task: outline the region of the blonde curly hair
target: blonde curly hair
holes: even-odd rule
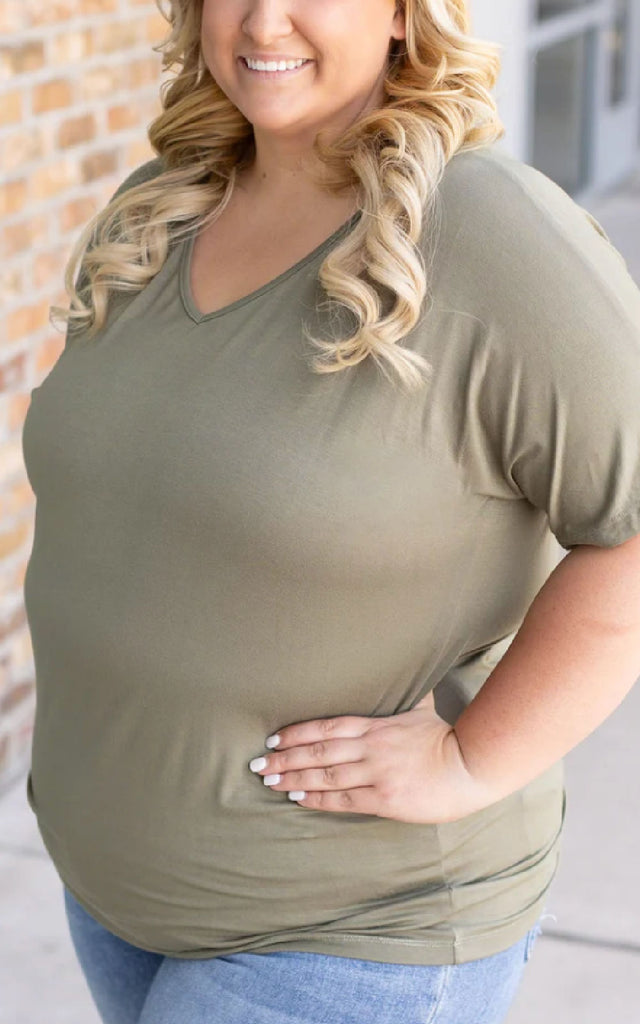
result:
[[[327,374],[355,365],[370,355],[387,377],[391,369],[409,389],[422,386],[429,378],[429,366],[422,356],[398,344],[420,320],[428,294],[429,265],[438,228],[437,188],[448,162],[458,151],[482,148],[505,134],[491,91],[500,71],[499,45],[471,37],[467,0],[398,0],[405,15],[406,39],[391,41],[384,85],[384,106],[364,114],[330,145],[317,138],[315,148],[327,168],[327,189],[336,194],[355,189],[362,214],[353,228],[323,261],[318,275],[330,309],[349,310],[356,325],[349,335],[322,341],[305,333],[317,353],[311,363],[314,372]],[[68,340],[77,333],[92,337],[105,325],[110,291],[139,292],[161,269],[172,243],[213,222],[229,201],[238,172],[251,165],[254,151],[252,126],[217,85],[203,61],[200,42],[203,0],[168,0],[168,13],[162,10],[163,0],[155,1],[171,27],[163,41],[154,48],[162,53],[164,71],[178,65],[178,73],[160,86],[162,112],[148,125],[148,138],[162,165],[160,174],[117,195],[88,223],[74,247],[64,272],[70,308],[51,307],[51,314],[67,324]]]

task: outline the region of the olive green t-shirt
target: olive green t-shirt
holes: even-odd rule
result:
[[[313,374],[304,329],[330,332],[317,275],[324,256],[355,224],[357,215],[305,258],[262,288],[208,316],[197,311],[188,282],[193,233],[173,245],[159,273],[141,292],[115,295],[107,323],[94,339],[70,342],[33,396],[22,434],[25,465],[37,500],[34,539],[24,590],[37,676],[37,705],[28,798],[58,874],[82,905],[112,932],[138,947],[179,958],[204,958],[244,951],[300,950],[412,965],[458,963],[499,952],[521,938],[541,913],[557,864],[564,800],[561,763],[514,795],[459,821],[430,826],[304,809],[266,786],[247,766],[283,725],[329,715],[391,715],[409,709],[434,686],[440,712],[452,722],[498,661],[565,546],[615,545],[640,532],[640,293],[600,226],[548,178],[494,146],[455,155],[440,185],[439,222],[425,315],[403,344],[423,354],[434,369],[429,389],[410,396],[368,362],[332,375]],[[157,159],[138,169],[121,188],[161,172]]]

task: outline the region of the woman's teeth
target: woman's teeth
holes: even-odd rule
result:
[[[266,62],[257,60],[253,60],[249,58],[244,58],[244,60],[250,70],[258,71],[279,72],[293,70],[298,68],[309,61],[305,59],[282,61],[272,61]]]

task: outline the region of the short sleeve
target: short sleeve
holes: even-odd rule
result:
[[[578,545],[616,546],[640,532],[640,291],[629,274],[623,257],[612,245],[600,224],[548,178],[526,165],[514,163],[501,167],[496,183],[501,205],[492,200],[485,211],[484,260],[475,263],[475,307],[484,328],[476,356],[476,380],[470,389],[469,442],[474,457],[490,462],[511,497],[522,497],[547,514],[551,530],[565,549]],[[493,234],[487,234],[487,219],[493,219]]]
[[[157,176],[163,171],[163,163],[159,157],[148,161],[136,168],[124,179],[110,198],[107,206],[124,192],[133,187]],[[77,292],[86,285],[87,279],[81,269],[77,275],[75,285]],[[68,327],[65,336],[64,349],[68,347],[70,339],[70,332]]]

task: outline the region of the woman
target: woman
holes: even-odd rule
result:
[[[164,62],[181,67],[148,134],[159,157],[132,174],[82,235],[66,274],[72,302],[65,351],[34,396],[24,428],[24,457],[37,501],[37,524],[24,590],[37,670],[38,700],[28,798],[64,888],[73,942],[103,1020],[109,1024],[366,1024],[493,1024],[504,1019],[527,960],[556,867],[564,806],[561,758],[614,711],[640,671],[640,294],[599,226],[548,178],[496,148],[501,129],[490,93],[499,68],[495,48],[471,38],[463,0],[250,0],[173,0]]]

